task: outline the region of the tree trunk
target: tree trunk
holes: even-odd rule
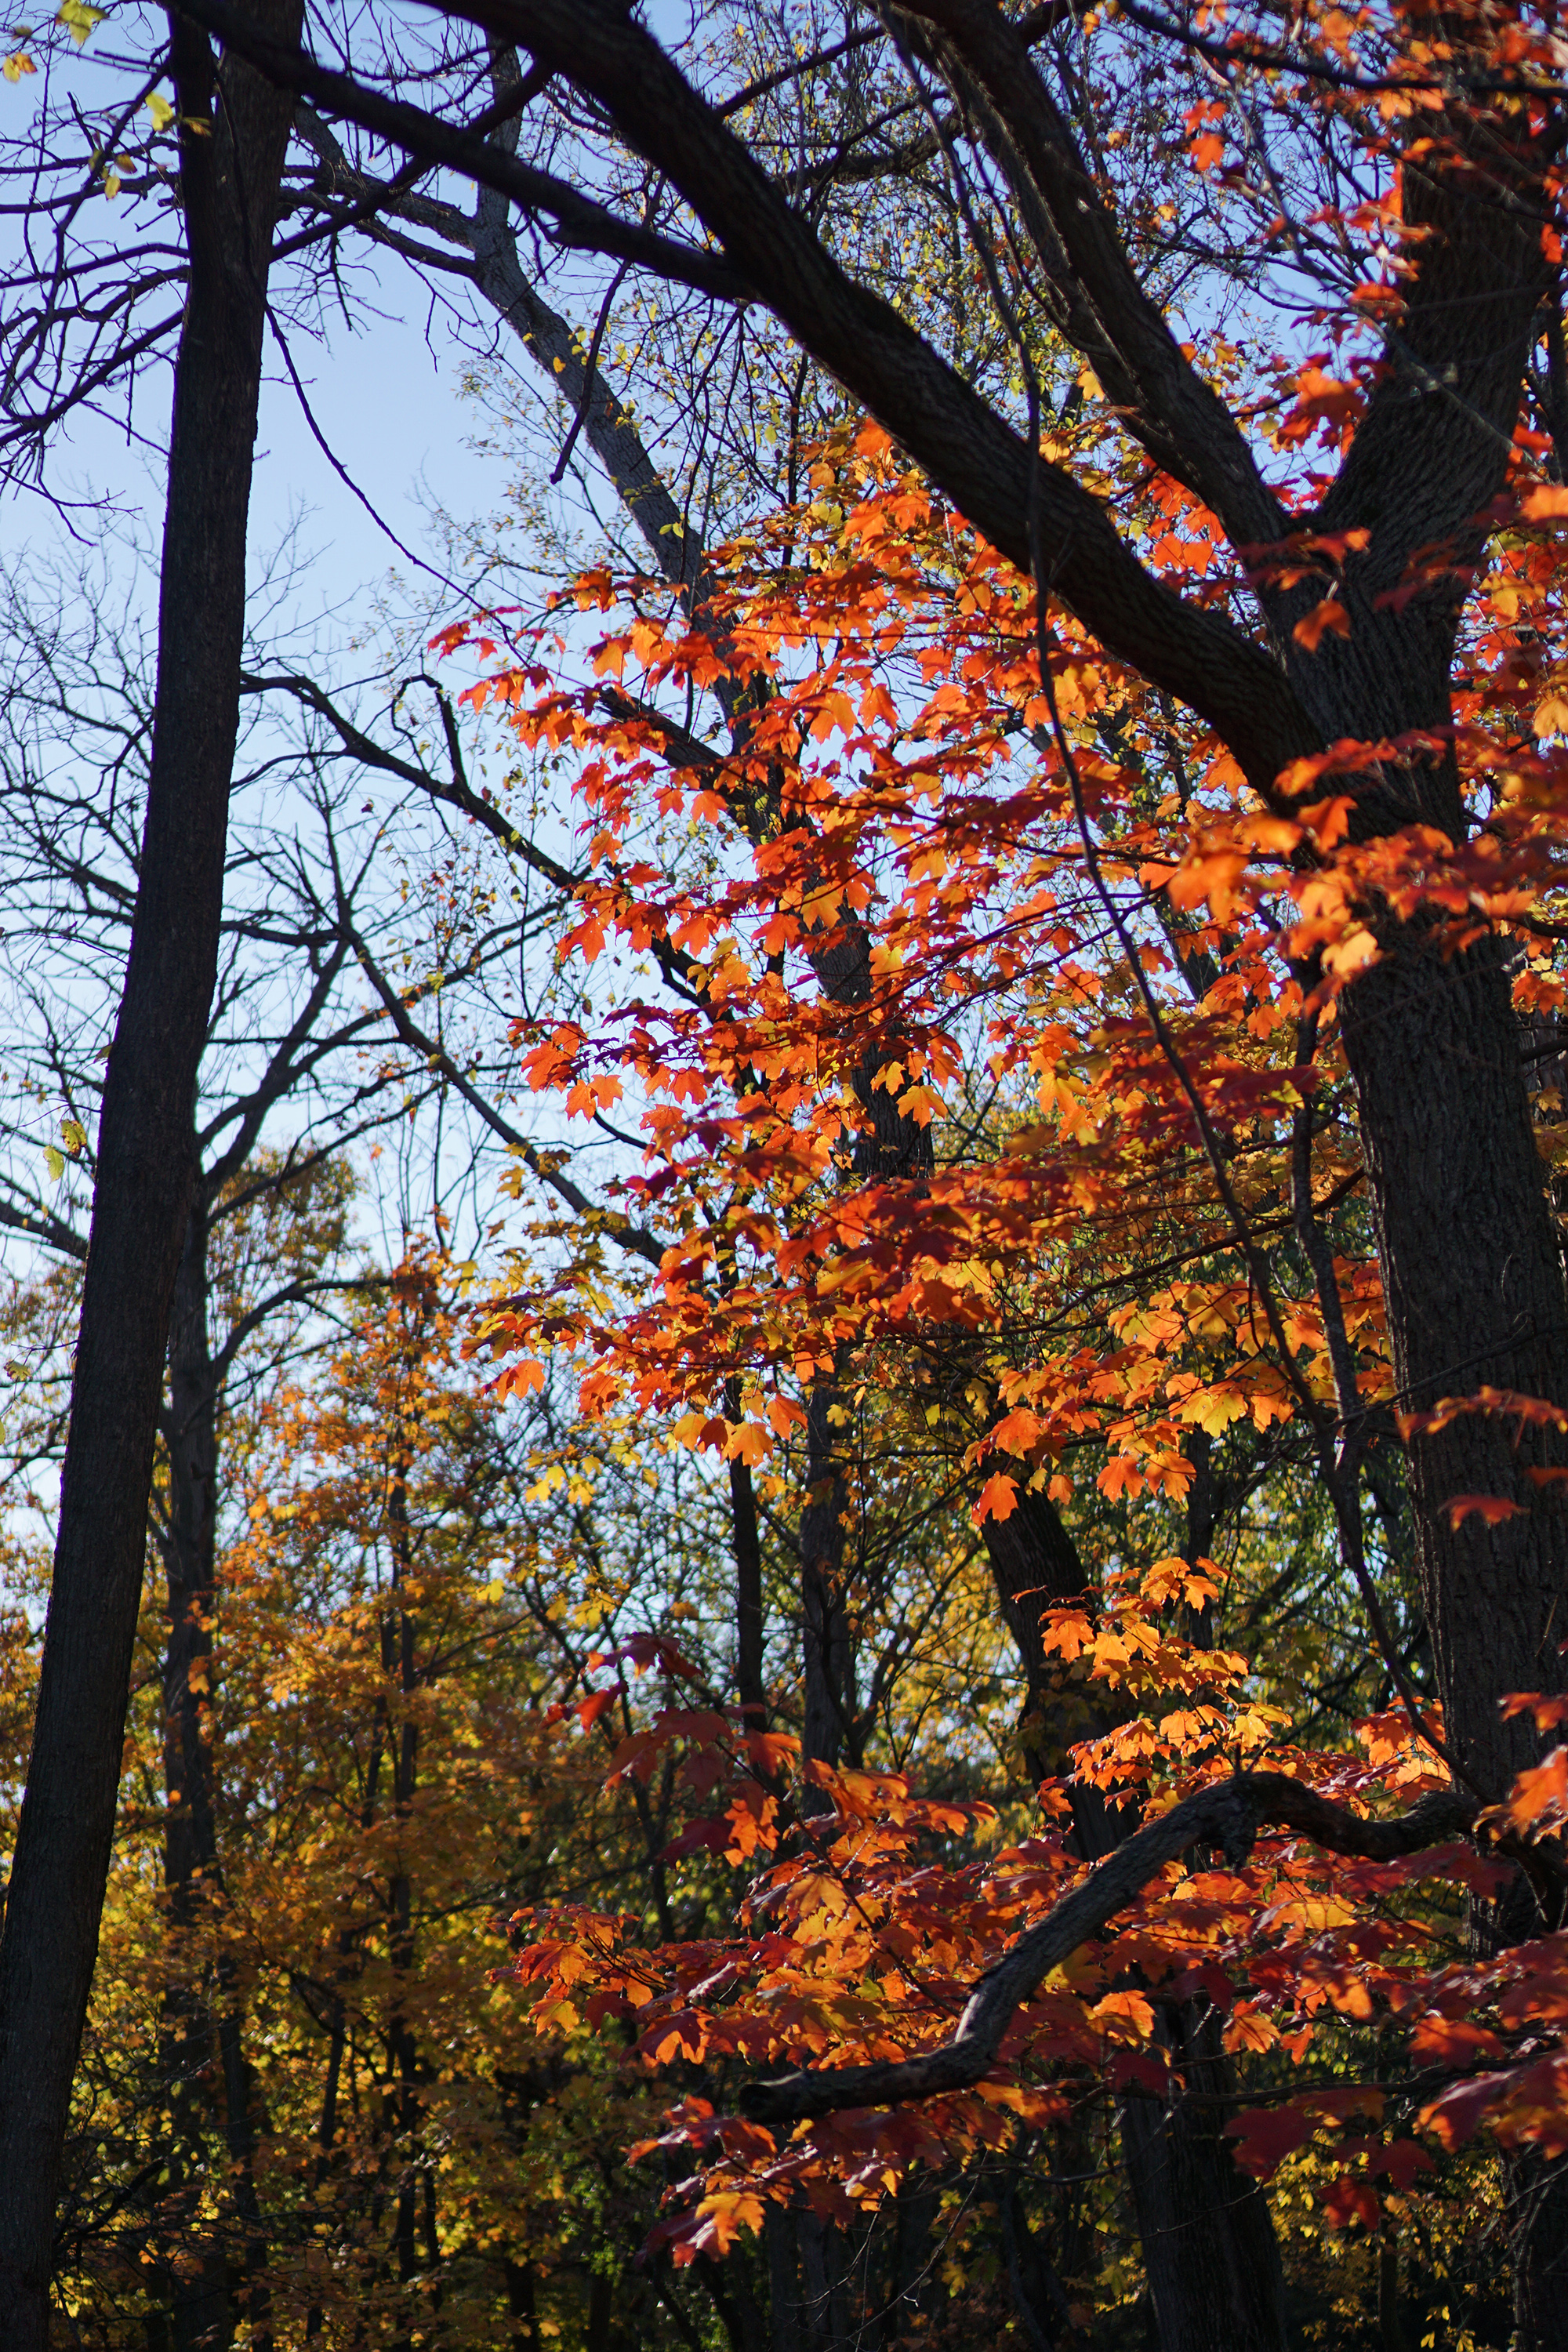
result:
[[[808,1402],[806,1488],[799,1531],[803,1627],[804,1713],[803,1761],[837,1766],[854,1719],[853,1661],[843,1587],[847,1485],[842,1465],[842,1433],[832,1415],[847,1411],[837,1387],[823,1381],[813,1390]],[[826,1800],[808,1784],[803,1800],[806,1811],[821,1811]]]
[[[801,2300],[795,2214],[773,2202],[765,2207],[763,2231],[767,2270],[769,2313],[769,2337],[767,2352],[802,2352]]]
[[[1546,2161],[1533,2147],[1503,2151],[1500,2161],[1512,2262],[1512,2287],[1515,2324],[1514,2352],[1562,2352],[1568,2344],[1568,2169],[1561,2158]]]
[[[209,1202],[198,1181],[175,1281],[169,1339],[169,1530],[165,1546],[169,1631],[163,1674],[166,1813],[164,1881],[172,1968],[165,1997],[165,2064],[176,2145],[188,2167],[205,2167],[205,2103],[192,2095],[197,2073],[216,2062],[223,2100],[223,2161],[245,2235],[238,2253],[254,2352],[269,2348],[265,2279],[265,2240],[256,2181],[252,2075],[246,2057],[236,1970],[228,1955],[203,1956],[202,1916],[223,1894],[211,1714],[212,1630],[217,1583],[218,1381],[211,1353],[208,1304]],[[220,2243],[204,2252],[188,2282],[176,2279],[174,2343],[203,2347],[226,2344],[232,2330],[228,2282],[230,2251]]]
[[[387,2034],[389,2066],[395,2085],[393,2106],[399,2167],[394,2233],[398,2281],[406,2287],[419,2270],[416,2233],[417,2195],[421,2179],[421,2111],[417,2044],[405,2008],[415,1957],[411,1881],[401,1843],[416,1789],[417,1730],[409,1702],[417,1685],[415,1621],[409,1612],[412,1549],[408,1513],[408,1480],[412,1459],[405,1430],[395,1433],[388,1511],[392,1567],[391,1604],[383,1618],[381,1662],[388,1685],[395,1685],[403,1700],[392,1749],[393,1818],[401,1827],[387,1896],[387,1928],[394,1991]],[[405,2301],[398,2346],[408,2347],[413,2342],[411,2305]]]
[[[513,2323],[510,2339],[511,2352],[537,2352],[538,2341],[533,2271],[528,2259],[519,2261],[508,2256],[505,2261],[509,2315]]]
[[[191,274],[175,376],[159,616],[160,642],[153,749],[137,901],[122,996],[105,1078],[94,1199],[37,1711],[0,1951],[0,2341],[12,2352],[47,2345],[53,2224],[73,2072],[89,1996],[112,1842],[170,1304],[194,1181],[190,1140],[195,1079],[215,982],[245,607],[245,558],[272,220],[292,101],[233,60],[216,71],[205,40],[175,21],[172,51],[181,119],[182,178]],[[255,0],[255,16],[274,37],[296,37],[299,0]]]
[[[1198,2021],[1194,2004],[1165,2003],[1158,2010],[1161,2034],[1180,2080],[1168,2106],[1148,2094],[1129,2093],[1121,2110],[1121,2139],[1162,2352],[1286,2352],[1289,2345],[1282,2268],[1267,2200],[1258,2185],[1238,2171],[1221,2129],[1236,2090],[1235,2071],[1221,2049],[1217,2020]]]
[[[844,2253],[840,2231],[806,2208],[796,2214],[804,2307],[806,2352],[847,2352],[854,2337],[849,2308],[849,2283],[844,2272]]]
[[[1494,937],[1448,957],[1435,948],[1428,928],[1385,924],[1380,961],[1348,990],[1341,1013],[1375,1222],[1398,1407],[1415,1412],[1487,1386],[1568,1405],[1568,1307],[1561,1246],[1531,1122],[1528,1086],[1501,945]],[[1415,1433],[1407,1448],[1421,1597],[1443,1709],[1444,1735],[1458,1774],[1489,1802],[1502,1799],[1514,1774],[1539,1759],[1540,1742],[1530,1714],[1504,1722],[1499,1704],[1509,1692],[1563,1690],[1566,1665],[1559,1646],[1568,1627],[1568,1519],[1530,1479],[1530,1470],[1564,1461],[1563,1437],[1505,1415],[1460,1412],[1443,1429]],[[1510,2199],[1518,2352],[1560,2352],[1568,2343],[1568,2182],[1542,2169],[1529,2195]],[[1497,1906],[1474,1906],[1473,1933],[1486,1951],[1558,1927],[1521,1874]],[[1440,763],[1409,781],[1423,816],[1462,838],[1463,819],[1449,768]],[[1468,1513],[1455,1525],[1447,1506],[1466,1496],[1501,1497],[1516,1513],[1498,1525]]]
[[[728,1464],[735,1581],[736,1686],[745,1728],[760,1732],[769,1728],[764,1674],[765,1619],[760,1528],[755,1493],[749,1464],[736,1457]],[[738,1422],[742,1413],[741,1382],[737,1377],[726,1384],[725,1410],[730,1420]]]
[[[1568,1402],[1568,1310],[1560,1251],[1534,1139],[1518,1033],[1495,942],[1446,961],[1420,939],[1402,935],[1351,992],[1342,1019],[1359,1098],[1363,1141],[1377,1227],[1399,1403],[1408,1412],[1489,1385]],[[1562,1688],[1563,1669],[1556,1644],[1568,1632],[1568,1521],[1542,1504],[1525,1472],[1563,1448],[1502,1418],[1462,1413],[1440,1432],[1415,1436],[1409,1449],[1421,1583],[1450,1747],[1489,1801],[1501,1799],[1513,1774],[1538,1759],[1532,1718],[1500,1719],[1498,1699],[1510,1690]],[[1489,1528],[1476,1515],[1451,1528],[1445,1505],[1459,1495],[1496,1495],[1521,1506],[1516,1517]]]
[[[165,1555],[169,1626],[163,1674],[165,1813],[164,1882],[168,1950],[162,2061],[170,2112],[173,2171],[184,2201],[195,2210],[209,2164],[209,2098],[203,2085],[216,2056],[217,2026],[208,1997],[209,1964],[198,1927],[217,1879],[214,1763],[209,1719],[212,1614],[216,1572],[216,1409],[207,1318],[207,1220],[199,1191],[187,1221],[170,1321],[169,1512]],[[173,2334],[176,2352],[216,2352],[232,2337],[226,2254],[219,2236],[186,2242],[174,2271]]]
[[[1131,2096],[1121,2105],[1121,2139],[1162,2352],[1283,2352],[1289,2341],[1282,2269],[1267,2199],[1237,2167],[1218,2127],[1228,2108],[1184,2106],[1179,2094],[1170,2109],[1145,2096]],[[1109,1727],[1109,1715],[1087,1686],[1067,1685],[1053,1676],[1039,1637],[1042,1609],[1079,1597],[1088,1583],[1075,1544],[1047,1496],[1020,1488],[1016,1509],[1005,1521],[987,1519],[985,1530],[999,1603],[1024,1663],[1027,1683],[1024,1733],[1030,1769],[1042,1776],[1063,1769],[1068,1747]],[[1167,2011],[1162,2027],[1188,2091],[1230,2095],[1237,2089],[1234,2068],[1214,2036],[1180,2010]],[[1110,1807],[1096,1789],[1071,1788],[1075,1840],[1084,1860],[1101,1859],[1138,1825],[1135,1811]],[[1200,1511],[1213,1498],[1196,1483]]]
[[[321,2191],[331,2170],[337,2126],[337,2114],[346,2040],[346,2013],[341,1990],[333,1993],[330,2015],[328,2062],[317,2136],[318,2147],[312,2168],[312,2186],[318,2209]],[[326,2314],[321,2305],[314,2303],[306,2313],[305,2342],[317,2342],[322,2332]]]

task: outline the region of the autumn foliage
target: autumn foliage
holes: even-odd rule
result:
[[[1342,741],[1286,771],[1266,807],[1226,751],[976,538],[870,425],[818,449],[807,498],[727,550],[700,625],[654,580],[584,576],[521,660],[500,652],[506,614],[449,635],[493,662],[473,704],[505,713],[526,759],[566,756],[580,809],[585,874],[562,953],[614,980],[613,1011],[518,1032],[521,1076],[575,1118],[636,1116],[647,1153],[620,1181],[617,1208],[664,1246],[657,1286],[625,1306],[537,1286],[498,1305],[483,1326],[503,1393],[548,1346],[575,1350],[584,1411],[668,1414],[677,1441],[746,1468],[775,1497],[798,1488],[810,1392],[826,1382],[962,1493],[977,1530],[1040,1493],[1065,1514],[1115,1505],[1119,1540],[1070,1605],[1039,1606],[1045,1653],[1113,1719],[1063,1762],[1131,1819],[1153,1817],[1205,1780],[1265,1762],[1373,1822],[1447,1785],[1437,1711],[1394,1695],[1324,1746],[1295,1743],[1267,1627],[1243,1647],[1215,1640],[1233,1569],[1161,1549],[1198,1477],[1198,1440],[1267,1449],[1344,1420],[1326,1314],[1353,1370],[1354,1405],[1385,1453],[1438,1415],[1563,1427],[1558,1409],[1487,1387],[1409,1414],[1394,1391],[1336,1013],[1390,909],[1456,955],[1488,930],[1511,941],[1514,1001],[1528,1034],[1555,1035],[1568,764],[1556,657],[1567,494],[1541,470],[1548,442],[1522,423],[1467,613],[1450,728],[1439,740]],[[1394,2229],[1479,2131],[1553,2158],[1568,2148],[1568,1938],[1547,1932],[1484,1958],[1454,1952],[1455,1906],[1489,1904],[1521,1867],[1547,1886],[1568,1787],[1557,1746],[1458,1843],[1389,1864],[1332,1856],[1298,1837],[1266,1837],[1240,1869],[1202,1853],[1173,1864],[1019,2009],[994,2074],[963,2095],[831,2116],[779,2135],[742,2118],[733,2092],[680,2101],[657,2147],[683,2173],[652,2244],[721,2255],[776,2201],[853,2226],[910,2176],[1068,2120],[1091,2095],[1173,2095],[1157,2002],[1201,2001],[1264,2096],[1223,2123],[1245,2172],[1288,2179],[1331,2231]],[[808,1762],[791,1779],[730,1712],[679,1704],[677,1655],[656,1662],[673,1700],[612,1768],[645,1780],[670,1747],[703,1813],[679,1843],[751,1874],[738,1934],[649,1951],[624,1921],[585,1911],[519,1921],[516,1973],[551,2033],[624,2025],[641,2065],[768,2074],[907,2056],[946,2042],[968,1993],[1016,1936],[1082,1878],[1061,1779],[1016,1843],[985,1809],[928,1801],[905,1776]],[[1054,427],[1049,451],[1120,507],[1150,566],[1215,607],[1235,606],[1246,583],[1214,517],[1089,413]],[[1376,373],[1348,318],[1332,348],[1276,373],[1268,435],[1308,512],[1319,480],[1302,456],[1347,442]],[[1423,823],[1358,838],[1350,826],[1358,779],[1382,763],[1451,749],[1474,827],[1461,842]],[[1346,625],[1333,585],[1352,542],[1302,530],[1268,561],[1323,592],[1295,634],[1305,646]],[[738,680],[747,713],[728,751],[696,743],[663,709]],[[927,1162],[881,1176],[856,1153],[882,1097],[929,1139]],[[846,947],[865,958],[854,992],[811,989],[808,968]],[[1520,1505],[1461,1494],[1446,1509],[1491,1525]],[[1536,1093],[1542,1154],[1560,1150],[1556,1091]],[[1326,1303],[1300,1237],[1325,1237],[1335,1292]],[[1563,1702],[1505,1695],[1554,1734]]]

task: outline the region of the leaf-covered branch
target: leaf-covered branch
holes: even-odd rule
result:
[[[1139,1832],[1097,1866],[1087,1880],[1014,1946],[973,1991],[952,2042],[910,2060],[794,2074],[745,2086],[739,2098],[749,2119],[770,2125],[795,2122],[855,2106],[889,2104],[954,2092],[984,2080],[993,2065],[1015,2014],[1048,1974],[1131,1902],[1156,1873],[1192,1846],[1218,1846],[1233,1868],[1244,1865],[1260,1828],[1293,1829],[1334,1852],[1385,1862],[1465,1836],[1475,1824],[1475,1806],[1456,1792],[1433,1796],[1401,1818],[1383,1821],[1365,1820],[1329,1802],[1303,1784],[1279,1774],[1252,1772],[1202,1789]]]

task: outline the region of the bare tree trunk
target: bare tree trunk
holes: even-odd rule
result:
[[[728,1464],[735,1581],[736,1685],[746,1729],[763,1732],[769,1727],[764,1673],[765,1617],[759,1517],[750,1465],[737,1457]],[[726,1385],[726,1413],[732,1422],[741,1417],[741,1384],[738,1377]]]
[[[163,1674],[165,1813],[164,1878],[167,1950],[163,2059],[173,2139],[172,2166],[183,2200],[194,2213],[210,2164],[208,2099],[203,2086],[216,2057],[216,2022],[208,1996],[209,1963],[198,1928],[217,1877],[214,1764],[210,1727],[211,1622],[216,1579],[216,1409],[207,1318],[207,1222],[199,1191],[187,1221],[170,1322],[169,1515],[164,1549],[169,1626]],[[219,2236],[185,2242],[174,2271],[173,2334],[176,2352],[216,2352],[232,2337],[226,2252]]]
[[[845,2273],[842,2232],[804,2208],[796,2217],[807,2352],[847,2352],[854,2334],[850,2315],[850,2281]]]
[[[318,2198],[331,2172],[337,2126],[337,2113],[346,2039],[345,2006],[341,1991],[333,1991],[330,2014],[328,2063],[317,2135],[318,2149],[312,2169],[312,2183]],[[311,2305],[307,2313],[305,2336],[307,2343],[320,2339],[326,2315],[321,2305]]]
[[[1487,1385],[1568,1404],[1568,1311],[1560,1243],[1535,1140],[1519,1034],[1500,942],[1488,938],[1461,954],[1444,955],[1421,928],[1388,925],[1382,959],[1348,991],[1341,1013],[1376,1224],[1396,1390],[1403,1408],[1417,1411]],[[1561,1626],[1568,1622],[1568,1523],[1542,1504],[1530,1470],[1564,1458],[1559,1435],[1501,1417],[1462,1412],[1443,1429],[1416,1434],[1407,1449],[1422,1604],[1430,1635],[1447,1743],[1459,1771],[1487,1801],[1500,1800],[1516,1772],[1536,1761],[1540,1747],[1530,1714],[1504,1722],[1498,1702],[1507,1692],[1563,1688]],[[1562,2352],[1568,2344],[1568,2180],[1528,2159],[1529,2192],[1510,2194],[1517,2352]],[[1558,1927],[1522,1874],[1498,1906],[1475,1906],[1472,1927],[1479,1948],[1490,1951]],[[1450,772],[1441,766],[1409,782],[1426,817],[1462,839],[1465,828]],[[1470,1516],[1453,1525],[1446,1505],[1461,1495],[1494,1496],[1516,1505],[1516,1515],[1495,1526]],[[1346,719],[1346,733],[1373,714],[1364,708]]]
[[[165,2062],[178,2161],[199,2172],[206,2161],[207,2129],[196,2078],[216,2060],[224,2105],[222,2164],[245,2231],[241,2254],[252,2346],[261,2352],[271,2341],[267,2324],[264,2234],[255,2176],[256,2136],[235,1969],[226,1955],[204,1956],[200,1930],[209,1906],[223,1899],[211,1708],[213,1622],[217,1584],[218,1380],[211,1351],[208,1305],[209,1213],[205,1189],[198,1181],[175,1281],[169,1339],[169,1525],[165,1545],[169,1630],[163,1675],[166,1813],[164,1866],[166,1916],[171,1940]],[[203,2250],[195,2267],[175,2275],[174,2336],[177,2347],[226,2345],[232,2329],[228,2278],[230,2251],[221,2242]]]
[[[399,2163],[394,2235],[399,2282],[406,2286],[418,2271],[417,2204],[421,2126],[416,2040],[403,2006],[415,1958],[411,1883],[405,1856],[399,1852],[388,1889],[388,1937],[394,1985],[394,2004],[388,2025],[389,2063],[396,2084],[393,2105]],[[408,1586],[412,1565],[407,1484],[411,1464],[405,1433],[396,1433],[388,1509],[393,1568],[393,1591],[382,1627],[382,1665],[389,1683],[395,1682],[405,1702],[392,1747],[393,1817],[400,1824],[408,1818],[416,1785],[417,1729],[407,1703],[416,1685],[416,1627],[408,1608]],[[407,2347],[413,2341],[406,2308],[399,2345]]]
[[[172,40],[191,278],[175,376],[161,587],[156,709],[139,887],[125,981],[102,1096],[93,1210],[37,1718],[0,1952],[0,2339],[10,2352],[34,2352],[47,2342],[53,2221],[74,2069],[90,1986],[112,1842],[170,1304],[193,1187],[190,1118],[215,981],[244,620],[246,535],[258,406],[271,224],[293,105],[250,70],[228,59],[217,69],[205,39],[174,19]],[[300,0],[255,0],[254,17],[273,37],[297,37]]]
[[[1562,2159],[1545,2160],[1534,2148],[1505,2150],[1500,2160],[1513,2262],[1512,2275],[1516,2345],[1521,2352],[1562,2352],[1568,2344],[1568,2170]],[[1390,2294],[1391,2307],[1397,2313],[1396,2299]]]
[[[802,2352],[801,2298],[795,2215],[772,2202],[765,2208],[764,2231],[769,2303],[769,2338],[767,2352]]]
[[[1162,2352],[1286,2352],[1289,2342],[1282,2268],[1267,2200],[1260,2187],[1237,2169],[1221,2129],[1236,2088],[1235,2071],[1220,2046],[1217,2020],[1199,2021],[1194,2004],[1166,2003],[1156,2011],[1178,2085],[1168,2106],[1148,2094],[1129,2093],[1121,2110],[1121,2139]]]
[[[519,2261],[508,2256],[505,2262],[509,2315],[513,2323],[510,2340],[511,2352],[537,2352],[538,2341],[533,2271],[527,2258]]]

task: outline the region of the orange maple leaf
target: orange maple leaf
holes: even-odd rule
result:
[[[1522,1507],[1505,1497],[1497,1496],[1464,1495],[1449,1498],[1443,1507],[1451,1528],[1457,1530],[1468,1516],[1479,1516],[1488,1527],[1501,1524],[1520,1512]]]
[[[997,1474],[987,1481],[973,1507],[972,1517],[976,1527],[983,1526],[987,1518],[1004,1521],[1012,1515],[1017,1505],[1017,1489],[1014,1480],[1003,1474]]]
[[[1294,625],[1292,635],[1309,653],[1315,653],[1324,634],[1331,632],[1347,639],[1351,631],[1350,616],[1345,607],[1331,596],[1323,599]]]

